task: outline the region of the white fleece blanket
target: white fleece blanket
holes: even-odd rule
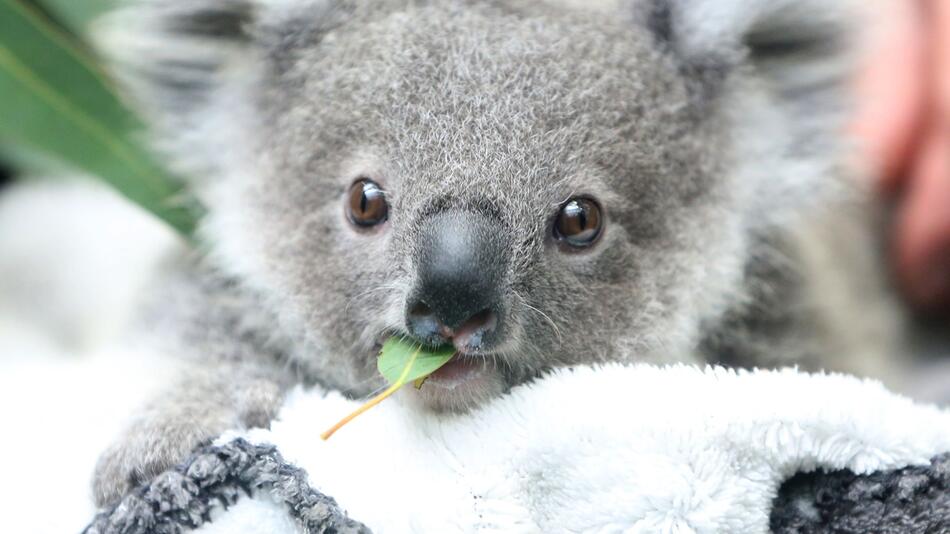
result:
[[[419,413],[398,400],[386,402],[350,424],[325,443],[318,434],[358,405],[337,395],[297,391],[290,398],[272,429],[223,436],[221,444],[240,435],[255,443],[275,443],[286,460],[308,471],[312,487],[335,498],[348,515],[378,532],[721,532],[767,532],[772,502],[781,483],[797,471],[848,469],[858,474],[924,463],[939,453],[950,451],[950,413],[891,394],[877,383],[840,375],[810,375],[792,370],[748,372],[642,366],[568,370],[516,391],[471,415],[448,417]],[[298,532],[281,505],[260,494],[253,499],[244,499],[198,531],[204,533]]]

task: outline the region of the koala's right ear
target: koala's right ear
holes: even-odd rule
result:
[[[110,62],[113,71],[135,106],[152,118],[172,128],[183,126],[180,121],[188,122],[192,113],[205,106],[240,68],[240,58],[245,57],[251,44],[251,28],[258,14],[259,6],[257,0],[131,0],[121,8],[98,21],[95,29],[96,43]]]
[[[236,105],[250,100],[242,91],[247,91],[263,73],[262,69],[279,69],[287,63],[297,45],[318,39],[329,23],[338,24],[347,13],[336,8],[336,0],[125,0],[121,7],[99,20],[95,28],[96,44],[107,60],[127,99],[152,125],[154,143],[172,158],[171,163],[186,175],[203,175],[215,172],[215,155],[230,148],[229,131],[241,130],[234,124],[240,111]]]

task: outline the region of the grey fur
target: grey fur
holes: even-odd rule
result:
[[[212,365],[194,364],[182,380],[172,385],[151,404],[142,409],[113,446],[107,449],[100,457],[95,470],[94,495],[98,503],[108,503],[159,474],[173,463],[184,459],[198,446],[233,428],[267,427],[275,415],[282,399],[283,382],[273,370],[250,364],[218,364]]]
[[[211,369],[149,410],[104,458],[95,483],[100,504],[113,501],[142,473],[153,473],[181,459],[187,448],[242,420],[232,407],[246,404],[243,368],[276,363],[276,385],[257,412],[271,415],[286,382],[313,381],[362,397],[383,385],[373,361],[383,337],[404,330],[405,300],[416,282],[422,228],[435,213],[475,212],[497,223],[497,248],[509,251],[502,282],[507,338],[486,360],[493,369],[488,385],[457,396],[412,395],[432,409],[463,409],[555,367],[607,360],[668,362],[736,359],[747,365],[797,363],[853,370],[874,369],[888,346],[888,314],[875,297],[880,288],[861,288],[866,321],[827,321],[826,316],[855,311],[849,291],[832,311],[820,304],[822,283],[813,270],[823,257],[805,236],[831,213],[861,208],[841,169],[839,129],[848,59],[846,16],[819,0],[466,1],[462,0],[141,0],[116,15],[105,40],[134,99],[151,116],[158,144],[179,168],[195,178],[194,187],[210,210],[201,230],[211,253],[161,290],[153,317],[173,326],[179,351]],[[606,208],[608,224],[600,244],[585,253],[565,254],[551,240],[551,224],[559,205],[576,194],[592,195]],[[354,231],[343,216],[344,192],[360,176],[372,177],[386,189],[391,218],[374,232]],[[794,310],[760,328],[750,319],[773,307]],[[187,295],[177,311],[168,302],[168,293]],[[831,347],[844,358],[828,361]]]

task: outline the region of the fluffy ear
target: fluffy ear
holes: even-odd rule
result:
[[[98,21],[96,43],[108,60],[113,72],[133,106],[144,114],[153,131],[152,139],[157,147],[171,157],[171,163],[183,174],[196,177],[216,174],[241,141],[237,136],[253,127],[242,113],[252,98],[254,85],[261,79],[279,74],[301,40],[318,39],[327,24],[339,22],[346,14],[331,0],[126,0],[119,9]]]
[[[100,21],[97,27],[97,43],[112,64],[113,70],[137,107],[154,117],[158,117],[170,127],[186,126],[178,121],[187,121],[195,111],[206,106],[239,67],[239,59],[246,54],[251,42],[251,29],[259,8],[254,0],[132,0],[123,7]]]
[[[815,112],[815,105],[831,104],[833,92],[840,90],[849,73],[850,55],[853,47],[854,6],[849,0],[641,0],[642,17],[659,40],[669,46],[692,74],[700,79],[705,91],[714,91],[730,71],[737,68],[751,68],[783,104],[795,109]]]
[[[748,224],[750,228],[766,228],[777,220],[784,224],[809,211],[805,206],[821,205],[829,197],[846,198],[853,194],[851,180],[840,179],[849,150],[843,133],[850,99],[848,89],[859,50],[860,11],[852,0],[633,0],[640,11],[636,16],[681,65],[688,81],[693,82],[697,113],[703,117],[717,115],[709,112],[712,105],[735,120],[731,135],[738,165],[734,175],[751,187],[750,201],[758,206]]]

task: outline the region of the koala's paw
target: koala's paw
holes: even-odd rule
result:
[[[114,504],[132,490],[172,467],[184,461],[197,447],[212,440],[219,433],[212,430],[202,431],[196,428],[166,427],[159,425],[150,426],[136,425],[101,455],[95,469],[93,481],[93,492],[97,507],[106,507]]]

